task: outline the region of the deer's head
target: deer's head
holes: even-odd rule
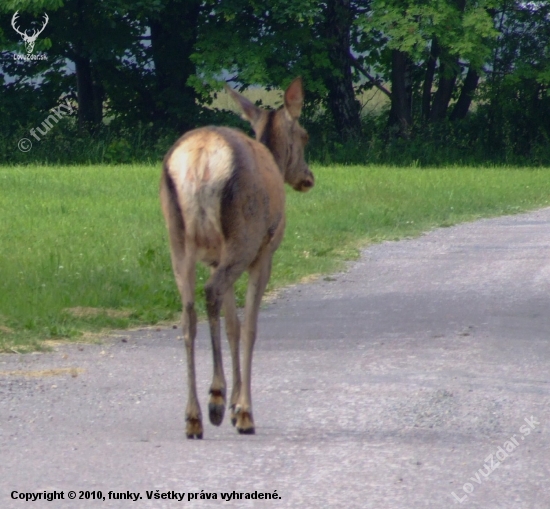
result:
[[[256,139],[265,145],[271,152],[283,176],[284,180],[296,190],[304,192],[314,187],[314,177],[304,158],[304,150],[308,140],[307,132],[298,122],[302,110],[304,97],[302,82],[300,76],[292,82],[284,93],[284,104],[277,110],[267,110],[259,108],[246,98],[228,87],[225,87],[243,111],[243,117],[250,122],[256,135]]]

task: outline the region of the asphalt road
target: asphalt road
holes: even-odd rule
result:
[[[371,246],[346,272],[289,289],[262,310],[254,365],[253,396],[257,435],[239,437],[227,419],[218,429],[206,422],[204,441],[187,441],[184,434],[185,384],[184,348],[175,329],[124,332],[97,345],[65,345],[48,354],[0,355],[0,508],[127,508],[196,507],[444,509],[449,507],[536,509],[550,508],[550,208],[526,214],[487,220],[434,231],[417,239]],[[211,356],[207,331],[203,323],[198,334],[197,370],[203,416],[207,414],[207,391],[211,374]],[[15,500],[10,497],[46,491],[63,491],[64,500],[52,502]],[[106,500],[79,500],[80,491],[99,491]],[[109,500],[109,492],[140,495],[138,500]],[[254,493],[277,493],[278,500],[248,499]],[[222,500],[221,495],[234,492],[243,494],[243,499]],[[181,501],[153,497],[185,493]],[[224,348],[226,373],[230,373],[226,344]],[[78,499],[67,500],[71,489]]]

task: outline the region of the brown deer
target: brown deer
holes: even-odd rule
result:
[[[260,109],[238,93],[226,87],[255,131],[256,141],[235,129],[224,127],[208,127],[192,130],[181,137],[165,155],[160,186],[161,203],[169,234],[173,269],[183,305],[182,325],[187,357],[188,385],[188,401],[186,411],[186,438],[203,438],[202,417],[196,389],[194,351],[197,318],[194,306],[196,261],[209,266],[211,274],[205,286],[206,304],[213,351],[213,380],[210,388],[209,415],[211,424],[220,425],[224,416],[226,400],[226,384],[222,362],[220,331],[220,312],[223,306],[233,368],[233,384],[230,401],[231,420],[241,434],[255,434],[251,400],[251,374],[252,354],[257,332],[257,322],[261,300],[270,276],[273,255],[282,240],[285,226],[285,182],[303,193],[314,186],[314,177],[304,159],[304,150],[308,137],[306,131],[298,123],[303,104],[302,78],[296,78],[284,93],[284,105],[277,110]],[[239,346],[241,332],[234,292],[234,284],[244,271],[249,271],[243,330],[243,368],[241,377]]]

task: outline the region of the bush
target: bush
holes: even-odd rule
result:
[[[361,164],[370,163],[415,166],[502,164],[528,166],[550,165],[550,137],[545,127],[527,129],[522,127],[527,121],[516,108],[498,110],[498,115],[487,105],[481,105],[464,120],[457,122],[441,122],[437,124],[428,124],[417,121],[408,140],[396,137],[387,130],[387,112],[383,111],[363,117],[361,136],[343,143],[332,127],[330,116],[325,111],[307,112],[302,123],[311,136],[306,155],[309,160],[323,164]],[[37,120],[24,127],[19,124],[5,125],[0,129],[0,164],[116,164],[161,161],[165,153],[182,133],[149,125],[128,126],[116,118],[92,134],[79,131],[74,118],[64,118],[38,141],[29,134],[30,129],[41,124]],[[250,126],[231,111],[204,109],[199,113],[196,125],[226,125],[239,128],[251,134]],[[20,138],[28,138],[32,143],[32,149],[25,153],[17,148]]]

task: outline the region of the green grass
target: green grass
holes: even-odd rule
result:
[[[158,200],[159,166],[0,167],[0,351],[21,351],[40,348],[44,339],[80,337],[83,332],[153,323],[176,318],[181,307],[170,266],[167,238]],[[309,275],[326,273],[338,269],[343,261],[355,258],[363,244],[416,235],[423,231],[481,217],[512,213],[547,205],[550,198],[550,169],[470,168],[448,168],[434,169],[343,166],[323,167],[313,166],[318,185],[304,196],[287,189],[287,228],[284,242],[275,257],[270,289],[296,282]],[[201,291],[207,272],[201,268],[198,279],[197,302],[200,311],[205,310]],[[237,289],[242,304],[244,281]],[[95,313],[85,309],[75,313],[76,308],[96,308]]]

